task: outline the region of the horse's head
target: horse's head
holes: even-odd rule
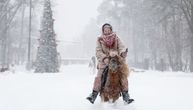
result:
[[[120,67],[122,63],[122,58],[118,55],[116,55],[112,57],[110,55],[109,62],[109,69],[112,73],[116,73]]]

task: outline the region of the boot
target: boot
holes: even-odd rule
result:
[[[93,90],[93,92],[85,99],[89,100],[93,105],[96,98],[97,98],[98,92]]]
[[[124,91],[122,92],[123,100],[128,104],[129,104],[133,102],[134,100],[135,99],[130,99],[130,97],[128,93],[128,91]]]

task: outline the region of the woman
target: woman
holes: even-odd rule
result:
[[[98,62],[98,68],[97,66],[98,72],[94,82],[93,91],[87,98],[91,103],[94,103],[95,99],[96,99],[99,92],[100,92],[101,86],[101,79],[102,73],[105,67],[108,65],[109,61],[108,57],[109,57],[111,51],[111,56],[113,56],[113,54],[118,54],[125,59],[127,55],[127,51],[124,50],[126,50],[124,46],[118,37],[113,31],[112,26],[109,24],[107,23],[102,26],[102,35],[98,38],[97,42],[96,51],[96,55]],[[122,91],[123,100],[128,104],[135,100],[131,99],[128,93],[128,81],[127,77],[126,77],[121,80],[123,90]]]

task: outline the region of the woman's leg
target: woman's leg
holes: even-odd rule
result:
[[[98,76],[96,76],[94,81],[93,90],[99,92],[101,88],[101,80],[102,74],[104,70],[105,69],[101,68],[99,70],[98,68],[97,75]]]
[[[92,92],[87,98],[92,104],[94,103],[96,99],[99,92],[100,92],[101,86],[101,81],[102,73],[104,69],[98,69],[97,76],[95,78],[93,87],[93,91]]]

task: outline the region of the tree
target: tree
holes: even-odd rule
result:
[[[192,45],[193,39],[193,27],[193,4],[192,0],[147,0],[104,0],[102,4],[99,7],[99,14],[98,18],[99,24],[107,21],[111,23],[118,32],[121,38],[126,42],[126,46],[128,46],[129,52],[129,64],[136,67],[141,68],[149,68],[141,65],[148,63],[149,66],[153,69],[159,69],[162,64],[162,71],[170,69],[173,71],[183,71],[183,69],[188,63],[191,71],[193,71],[193,43]]]
[[[9,47],[10,45],[8,41],[10,40],[9,31],[10,31],[10,27],[18,11],[22,4],[21,1],[17,0],[19,1],[13,1],[15,2],[11,3],[11,0],[4,0],[0,1],[0,20],[1,18],[0,25],[0,55],[1,65],[4,66],[9,66],[9,59],[8,55],[9,51]]]
[[[180,0],[181,2],[179,4],[180,9],[181,8],[183,12],[188,25],[191,33],[191,36],[189,42],[190,40],[190,71],[193,72],[193,42],[192,44],[193,40],[193,1],[191,0]]]
[[[57,49],[56,39],[55,36],[56,36],[53,28],[54,24],[54,19],[52,17],[52,13],[50,0],[44,0],[44,9],[42,22],[41,27],[39,43],[38,52],[37,51],[36,66],[35,73],[46,73],[44,72],[50,73],[54,73],[59,72],[58,56]]]

